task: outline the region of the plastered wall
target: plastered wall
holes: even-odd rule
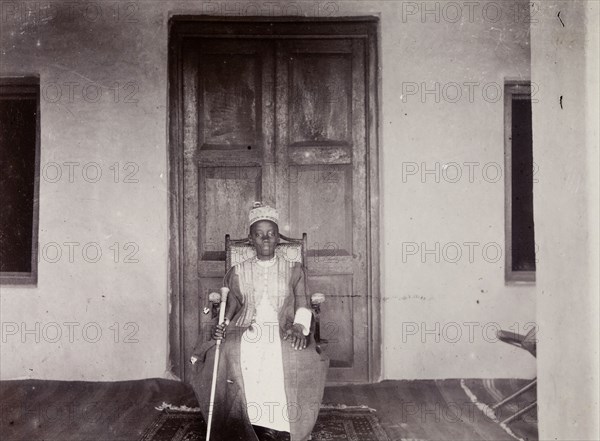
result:
[[[532,80],[544,85],[539,99],[547,104],[542,111],[533,114],[534,156],[538,158],[541,175],[535,198],[536,233],[542,246],[539,253],[538,304],[537,321],[540,329],[538,357],[539,374],[538,403],[540,415],[540,439],[571,439],[594,440],[600,437],[598,422],[598,339],[600,334],[598,324],[598,138],[599,105],[598,98],[598,23],[599,11],[597,2],[555,2],[546,9],[540,26],[532,29]],[[559,13],[564,25],[556,23]]]

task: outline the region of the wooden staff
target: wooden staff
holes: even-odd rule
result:
[[[207,426],[207,432],[206,441],[210,441],[211,428],[215,397],[220,350],[222,339],[218,339],[216,343],[216,348],[211,388],[208,417]],[[225,319],[225,313],[227,297],[229,292],[229,288],[225,287],[220,288],[221,293],[219,317],[219,324],[223,323]]]

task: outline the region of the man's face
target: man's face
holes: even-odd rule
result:
[[[269,259],[273,257],[275,252],[275,248],[279,241],[279,234],[278,227],[274,222],[263,220],[255,223],[251,226],[250,231],[249,238],[256,250],[257,256],[260,258],[265,258]]]

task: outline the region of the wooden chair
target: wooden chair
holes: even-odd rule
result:
[[[250,243],[249,238],[239,239],[231,239],[229,233],[225,237],[225,252],[226,256],[225,269],[227,271],[233,266],[246,260],[256,256],[256,252],[254,248]],[[281,257],[291,262],[300,262],[306,271],[306,263],[307,236],[304,232],[302,239],[289,238],[280,234],[280,242],[277,246],[275,252],[278,257]]]
[[[525,335],[518,334],[514,332],[500,330],[496,333],[499,340],[526,350],[536,358],[536,328],[534,327]],[[537,378],[535,378],[521,389],[491,407],[495,412],[503,406],[517,398],[537,384]],[[537,400],[534,400],[532,403],[502,421],[503,424],[508,424],[528,412],[534,409],[537,405]]]
[[[291,262],[299,262],[306,272],[306,266],[307,234],[303,233],[302,238],[290,238],[280,234],[280,243],[276,246],[275,255]],[[255,248],[251,244],[248,238],[238,239],[232,239],[228,233],[225,237],[225,270],[226,272],[233,266],[256,256]],[[328,342],[320,337],[320,320],[321,304],[325,302],[325,298],[324,294],[318,293],[311,294],[311,306],[315,314],[312,329],[316,345],[317,352],[321,353],[322,346]],[[217,295],[210,300],[213,302],[213,316],[216,316],[219,307]]]

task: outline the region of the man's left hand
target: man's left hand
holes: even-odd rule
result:
[[[294,324],[291,328],[287,330],[284,336],[284,340],[289,340],[292,346],[296,350],[302,350],[306,348],[307,344],[307,337],[303,333],[303,327],[298,324]]]

